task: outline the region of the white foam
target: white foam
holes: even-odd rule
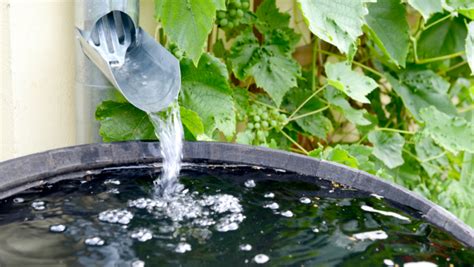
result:
[[[362,205],[361,208],[363,210],[368,212],[372,212],[380,214],[387,216],[390,216],[398,219],[403,220],[410,222],[410,219],[406,217],[401,215],[394,212],[378,210],[366,205]]]

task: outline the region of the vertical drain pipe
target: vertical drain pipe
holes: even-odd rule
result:
[[[84,54],[78,41],[76,41],[76,67],[75,65],[76,74],[76,143],[80,144],[100,142],[98,123],[95,119],[95,111],[98,104],[105,100],[115,100],[119,95],[119,93],[90,59]],[[137,26],[139,19],[139,0],[75,0],[75,27],[81,30],[84,34],[89,35],[96,21],[103,16],[112,11],[121,11],[129,15]]]

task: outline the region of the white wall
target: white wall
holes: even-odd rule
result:
[[[0,161],[15,157],[59,147],[74,145],[75,139],[74,60],[74,0],[0,0],[0,70],[1,74],[0,87]],[[141,0],[141,13],[140,20],[142,25],[148,32],[153,33],[155,25],[153,18],[154,7],[153,0]]]

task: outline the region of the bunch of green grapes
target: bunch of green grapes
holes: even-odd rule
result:
[[[247,129],[254,133],[254,136],[257,142],[265,143],[269,133],[270,129],[282,129],[287,122],[287,118],[285,114],[280,113],[277,109],[261,105],[253,104],[250,107],[250,113],[248,119]]]
[[[226,11],[217,11],[217,23],[219,27],[226,29],[231,29],[239,25],[245,13],[248,9],[250,5],[249,0],[227,0]]]

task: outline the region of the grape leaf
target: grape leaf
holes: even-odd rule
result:
[[[220,60],[206,53],[201,58],[197,67],[189,60],[183,60],[181,64],[182,82],[181,103],[185,108],[190,109],[196,112],[202,120],[205,132],[210,137],[216,128],[220,130],[228,139],[232,138],[235,132],[236,123],[234,103],[232,96],[232,91],[229,87],[228,80],[228,75],[226,67]]]
[[[156,137],[154,133],[154,128],[149,119],[146,113],[127,102],[104,101],[97,107],[95,115],[100,124],[100,128],[99,133],[105,142],[109,142],[131,140],[156,140]]]
[[[458,17],[459,18],[454,18],[448,19],[436,24],[422,32],[417,43],[417,54],[420,59],[431,58],[447,55],[463,51],[465,47],[465,39],[467,32],[463,19]],[[428,21],[428,24],[439,19],[442,15],[434,16]]]
[[[284,28],[288,27],[290,20],[291,16],[287,13],[281,13],[278,8],[276,4],[275,0],[266,0],[258,6],[255,14],[258,18],[256,25],[257,29],[262,33],[269,32],[275,29]]]
[[[404,5],[398,0],[385,0],[368,4],[369,13],[366,17],[367,29],[370,34],[369,34],[382,51],[398,65],[404,67],[406,62],[406,57],[408,53],[409,41],[409,28],[406,16],[406,10]]]
[[[181,121],[184,127],[192,134],[195,139],[198,139],[198,137],[204,134],[204,127],[203,123],[201,119],[197,113],[189,109],[182,107],[180,107],[180,109]]]
[[[439,169],[444,166],[448,166],[449,162],[446,156],[441,154],[445,151],[439,147],[434,143],[432,139],[426,136],[422,136],[416,139],[415,146],[415,150],[418,158],[422,160],[421,165],[428,175],[429,177],[433,177],[436,173],[440,173]],[[435,158],[431,160],[427,160],[431,158]]]
[[[444,11],[443,10],[441,0],[408,0],[408,3],[422,15],[424,20],[426,21],[430,18],[432,14],[440,12]]]
[[[468,25],[468,34],[466,38],[465,50],[466,52],[467,60],[471,70],[473,76],[474,74],[474,21],[471,21]]]
[[[450,116],[440,111],[432,106],[420,110],[420,116],[425,125],[423,132],[430,137],[440,146],[453,153],[456,153],[460,151],[466,151],[474,154],[474,123],[469,123],[463,118]]]
[[[300,66],[295,60],[288,56],[276,45],[267,42],[262,45],[260,45],[257,39],[253,34],[251,30],[247,30],[240,35],[236,40],[231,49],[230,59],[233,71],[238,79],[243,80],[251,76],[255,79],[257,86],[264,89],[270,96],[278,107],[281,103],[283,98],[289,89],[297,85],[297,78],[300,74]]]
[[[212,29],[216,13],[216,4],[216,0],[155,0],[155,14],[157,18],[161,20],[162,26],[168,38],[180,48],[185,51],[188,57],[192,59],[195,65],[197,65],[207,43],[207,39],[208,35]]]
[[[371,131],[368,136],[368,140],[372,143],[374,147],[373,151],[373,155],[383,162],[388,168],[392,169],[402,165],[404,162],[402,155],[402,151],[405,141],[405,140],[400,134],[391,132]]]
[[[462,166],[461,177],[460,182],[465,186],[469,188],[474,189],[474,157],[472,153],[464,152],[464,154]]]
[[[345,117],[351,122],[357,125],[369,125],[372,123],[363,116],[367,113],[365,109],[358,110],[360,109],[354,109],[339,91],[331,87],[325,88],[325,96],[327,100],[332,106],[336,107],[339,111],[343,113]]]
[[[387,74],[387,78],[395,91],[402,99],[404,104],[410,112],[418,121],[421,120],[419,113],[421,109],[432,105],[444,112],[450,114],[455,114],[456,110],[449,98],[447,91],[449,88],[449,83],[432,71],[430,70],[424,70],[420,71],[408,71],[401,74],[399,81]]]
[[[352,70],[349,64],[345,62],[333,63],[328,62],[325,66],[325,70],[328,78],[328,84],[343,92],[352,98],[360,102],[365,103],[370,103],[369,99],[365,96],[378,87],[378,84],[371,78]]]
[[[348,54],[355,51],[356,47],[355,43],[357,39],[362,33],[362,27],[364,23],[364,17],[368,12],[362,0],[298,0],[302,12],[311,32],[323,40],[336,46],[342,52]]]

